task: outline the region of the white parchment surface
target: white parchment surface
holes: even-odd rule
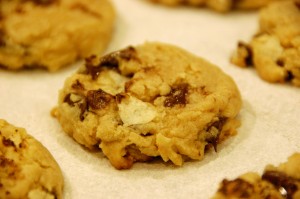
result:
[[[300,88],[289,85],[270,84],[260,79],[254,69],[243,69],[236,67],[229,63],[229,58],[238,40],[248,40],[257,29],[258,12],[236,12],[223,15],[204,9],[187,7],[183,8],[168,8],[152,4],[142,0],[113,0],[118,15],[112,41],[106,52],[113,51],[131,45],[141,44],[146,41],[158,41],[170,43],[181,47],[216,64],[225,72],[233,77],[239,88],[244,101],[240,116],[242,124],[238,131],[238,135],[222,144],[217,153],[213,152],[207,153],[203,161],[190,162],[186,163],[181,168],[159,162],[149,164],[143,163],[137,163],[130,170],[120,171],[113,168],[101,152],[89,152],[80,146],[63,132],[59,124],[50,114],[51,109],[57,104],[58,90],[62,88],[64,79],[76,71],[78,64],[54,73],[49,73],[45,71],[29,71],[11,72],[0,70],[0,117],[17,126],[26,128],[27,132],[40,141],[53,155],[62,169],[65,180],[64,198],[68,199],[107,198],[119,198],[174,199],[189,198],[206,199],[213,195],[217,188],[220,181],[225,177],[231,179],[247,171],[253,171],[262,172],[266,164],[277,164],[283,161],[295,151],[300,151]]]

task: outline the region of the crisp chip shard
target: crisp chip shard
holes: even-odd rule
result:
[[[150,103],[144,102],[132,96],[127,95],[129,96],[124,97],[118,105],[119,110],[119,114],[125,126],[128,126],[136,124],[142,124],[147,123],[151,121],[156,117],[157,113],[155,109]]]

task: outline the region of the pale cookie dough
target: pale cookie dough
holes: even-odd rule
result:
[[[227,12],[234,9],[239,9],[246,10],[257,9],[266,5],[271,2],[278,1],[280,0],[149,0],[155,3],[159,3],[164,4],[170,6],[184,5],[199,6],[206,6],[215,10],[219,12]]]
[[[109,0],[0,0],[0,67],[15,70],[25,68],[45,68],[51,71],[55,71],[72,63],[80,58],[84,58],[93,54],[103,52],[110,40],[113,28],[115,14],[112,6]]]
[[[212,199],[300,199],[300,153],[296,153],[289,157],[287,162],[281,164],[277,167],[270,165],[266,167],[264,172],[262,176],[256,173],[250,172],[243,175],[233,180],[223,180],[218,191]]]
[[[89,148],[100,148],[110,161],[112,165],[118,169],[129,169],[135,161],[148,161],[153,157],[160,156],[165,162],[170,161],[177,165],[182,165],[184,160],[191,159],[199,160],[203,159],[205,150],[211,146],[216,147],[222,141],[235,134],[239,123],[236,118],[241,106],[241,98],[237,87],[231,78],[215,66],[202,59],[195,56],[184,50],[174,46],[166,44],[150,42],[135,47],[131,47],[100,57],[93,56],[87,59],[85,63],[78,72],[67,79],[63,88],[60,92],[58,105],[52,112],[62,126],[63,130],[71,136],[79,143]]]
[[[25,129],[13,126],[0,118],[0,199],[5,199],[62,199],[63,177],[60,168],[50,153],[42,144],[26,133]]]
[[[260,13],[260,30],[248,44],[239,41],[238,48],[231,58],[232,63],[242,67],[253,66],[255,67],[260,77],[269,82],[290,82],[296,86],[300,86],[300,0],[290,0],[273,3],[262,9]]]

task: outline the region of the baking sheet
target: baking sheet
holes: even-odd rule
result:
[[[107,51],[113,51],[131,45],[140,44],[146,41],[159,41],[178,45],[208,60],[221,68],[235,80],[240,90],[244,103],[240,115],[242,124],[238,131],[238,135],[222,144],[217,153],[212,151],[207,153],[203,161],[188,162],[182,167],[177,167],[159,162],[149,163],[137,163],[129,170],[118,171],[112,167],[101,152],[90,152],[81,147],[63,132],[59,124],[50,114],[51,109],[56,105],[59,90],[63,85],[64,79],[76,71],[78,64],[54,73],[49,73],[45,71],[29,71],[11,72],[0,70],[0,117],[17,126],[24,127],[32,135],[46,146],[53,155],[61,167],[65,180],[64,198],[68,199],[97,198],[162,198],[166,199],[195,198],[205,199],[211,197],[216,190],[220,181],[225,177],[230,179],[248,171],[262,172],[267,163],[277,164],[283,161],[295,151],[300,151],[300,141],[299,137],[300,129],[300,89],[289,85],[270,84],[261,80],[253,69],[241,69],[230,64],[228,60],[239,39],[248,40],[257,28],[257,12],[236,12],[223,15],[208,10],[188,7],[180,8],[168,8],[148,3],[143,0],[113,0],[118,15],[113,39]]]

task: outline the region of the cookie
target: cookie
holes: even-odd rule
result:
[[[50,71],[55,71],[72,63],[77,60],[91,55],[95,53],[102,53],[110,41],[114,22],[115,14],[112,6],[109,0],[9,0],[0,0],[0,67],[15,70],[25,68],[44,68]]]
[[[74,74],[66,80],[63,88],[60,92],[58,106],[51,112],[59,121],[64,131],[71,136],[79,143],[89,148],[101,149],[108,158],[113,166],[118,169],[129,169],[134,162],[149,161],[155,157],[161,157],[165,162],[170,161],[177,165],[182,165],[184,161],[189,159],[198,160],[203,159],[205,150],[211,147],[216,147],[222,141],[235,134],[239,123],[236,118],[241,106],[241,98],[237,87],[233,80],[217,67],[200,58],[195,56],[184,50],[172,45],[155,42],[150,42],[135,47],[131,46],[119,51],[100,57],[94,56],[87,58],[85,64]]]
[[[233,0],[149,0],[155,3],[159,3],[164,4],[170,6],[184,5],[199,6],[206,6],[216,11],[221,12],[227,12],[234,9],[242,9],[244,10],[257,9],[268,4],[269,3],[275,1],[279,1],[277,0],[237,0],[239,1]]]
[[[233,180],[223,180],[218,191],[212,199],[240,199],[244,198],[251,199],[270,199],[268,198],[277,199],[300,199],[300,153],[296,153],[289,157],[287,162],[281,164],[277,167],[270,165],[266,167],[264,173],[261,175],[251,172],[244,174]]]
[[[50,153],[42,144],[26,133],[25,129],[13,126],[0,118],[0,198],[15,199],[22,198],[35,199],[46,198],[52,199],[56,198],[58,199],[62,198],[63,178],[60,168]]]
[[[269,82],[276,83],[290,82],[296,86],[300,86],[300,17],[300,0],[289,0],[287,1],[275,2],[262,9],[260,13],[260,28],[258,32],[249,43],[239,42],[238,47],[231,58],[231,62],[242,67],[253,66],[256,68],[257,72],[261,78]]]

